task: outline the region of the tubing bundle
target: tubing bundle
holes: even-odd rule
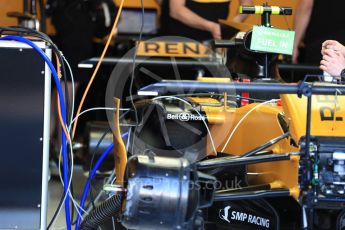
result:
[[[104,222],[112,217],[117,216],[120,214],[122,196],[121,194],[117,194],[105,201],[98,207],[93,210],[90,214],[85,217],[81,224],[80,229],[83,230],[97,230],[99,226],[103,224]]]

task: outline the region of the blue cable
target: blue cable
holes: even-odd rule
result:
[[[53,77],[60,99],[60,106],[61,110],[62,118],[65,124],[67,124],[66,120],[66,112],[64,98],[62,89],[57,72],[54,66],[47,55],[33,42],[25,38],[18,36],[10,35],[6,35],[8,36],[1,37],[0,40],[12,40],[24,43],[31,47],[42,57],[49,67],[52,73]],[[62,146],[63,168],[64,196],[66,196],[65,203],[66,224],[68,230],[71,230],[70,210],[69,206],[68,185],[69,181],[68,168],[67,145],[66,137],[63,131],[62,134]]]
[[[91,174],[85,185],[80,203],[79,212],[80,213],[82,212],[82,208],[83,209],[88,195],[90,186],[91,186],[91,182],[95,176],[97,171],[104,160],[112,150],[114,146],[113,142],[112,144],[108,146],[108,147],[101,155],[97,161],[94,167],[91,172]],[[80,215],[78,215],[76,225],[76,230],[79,230],[80,228],[81,219]],[[122,135],[122,138],[126,138],[128,136],[128,132],[127,132]]]

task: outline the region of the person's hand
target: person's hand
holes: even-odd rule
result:
[[[213,22],[211,22],[209,27],[209,31],[212,35],[214,39],[219,40],[221,39],[221,29],[220,24]]]
[[[335,51],[332,49],[324,49],[323,52],[324,53],[323,58],[320,63],[320,69],[327,72],[331,75],[336,77],[339,76],[340,76],[341,72],[345,67],[345,59],[344,55],[340,52],[339,51]]]
[[[324,55],[325,50],[330,49],[334,50],[335,51],[339,51],[344,57],[345,55],[345,46],[338,42],[339,41],[331,40],[326,40],[322,45],[321,54]]]

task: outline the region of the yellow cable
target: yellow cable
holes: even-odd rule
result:
[[[93,82],[101,64],[103,60],[111,41],[113,36],[115,36],[115,33],[117,26],[122,10],[124,2],[124,0],[121,0],[121,1],[116,18],[111,31],[108,38],[107,42],[105,46],[98,62],[93,73],[87,86],[85,90],[77,110],[75,117],[76,117],[75,121],[73,125],[72,134],[72,140],[74,137],[78,121],[78,117],[80,113],[84,103],[86,97]]]

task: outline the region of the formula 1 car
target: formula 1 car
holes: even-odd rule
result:
[[[142,127],[136,131],[134,142],[136,149],[131,158],[127,159],[123,149],[116,151],[117,185],[115,199],[121,200],[117,205],[118,214],[124,207],[122,223],[129,229],[200,229],[204,228],[229,229],[341,229],[343,221],[344,187],[345,126],[343,105],[345,98],[339,94],[345,92],[345,87],[337,85],[312,85],[307,83],[293,84],[244,83],[176,82],[167,81],[148,86],[141,90],[138,94],[153,95],[139,111],[142,123]],[[246,105],[239,108],[232,107],[227,97],[234,89],[238,91],[255,92],[260,91],[280,93],[280,99]],[[177,93],[187,92],[192,88],[194,93],[203,93],[207,96],[172,96]],[[224,92],[221,96],[214,92]],[[90,224],[86,219],[82,224]],[[90,223],[94,216],[90,214]]]
[[[80,229],[96,229],[111,217],[116,216],[123,226],[128,229],[345,229],[345,129],[345,87],[334,83],[309,83],[304,81],[294,84],[288,84],[277,82],[257,82],[251,83],[235,82],[228,78],[211,78],[201,77],[193,81],[172,81],[166,80],[143,87],[137,92],[141,98],[133,103],[135,109],[132,118],[136,128],[131,130],[130,146],[127,151],[121,138],[119,116],[120,100],[115,98],[116,110],[113,115],[113,131],[114,135],[116,184],[107,184],[103,187],[112,196],[88,214],[80,224]],[[261,12],[287,12],[282,8],[273,8],[264,5]]]

